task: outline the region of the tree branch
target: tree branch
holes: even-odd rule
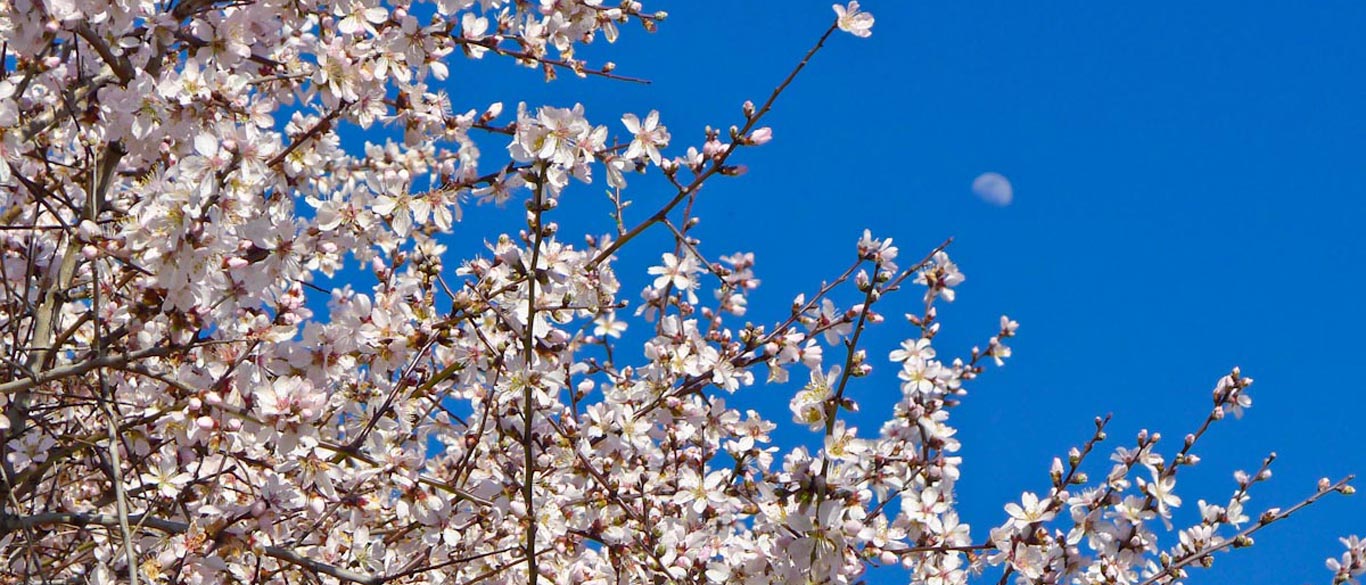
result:
[[[0,385],[0,394],[8,394],[25,391],[46,383],[68,377],[82,375],[94,370],[107,367],[122,369],[128,364],[141,359],[153,357],[164,357],[173,351],[173,347],[163,346],[154,347],[129,353],[102,357],[68,365],[49,369],[37,373],[35,377],[11,381]]]
[[[0,517],[0,526],[7,530],[26,529],[53,524],[65,524],[77,526],[95,525],[107,527],[119,527],[120,519],[113,515],[59,512],[25,516],[5,515]],[[382,585],[386,580],[382,577],[367,575],[330,565],[301,555],[291,550],[273,546],[263,547],[266,556],[300,567],[333,577],[345,582],[356,583],[362,585]],[[168,534],[181,534],[189,530],[190,524],[139,514],[127,518],[130,522]]]

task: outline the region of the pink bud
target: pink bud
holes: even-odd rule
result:
[[[768,143],[772,138],[772,129],[769,127],[763,127],[753,132],[749,138],[750,143],[754,145],[762,145]]]

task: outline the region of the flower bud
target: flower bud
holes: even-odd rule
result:
[[[78,227],[78,232],[81,240],[87,242],[92,242],[99,236],[101,231],[99,227],[95,222],[87,219],[81,221]]]

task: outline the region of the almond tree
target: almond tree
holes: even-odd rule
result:
[[[1017,323],[1006,317],[980,348],[955,358],[935,348],[939,304],[952,301],[963,276],[943,244],[907,259],[889,239],[862,234],[846,268],[795,301],[786,319],[763,326],[742,321],[757,280],[753,254],[712,255],[691,232],[704,183],[743,174],[742,153],[774,138],[763,119],[803,68],[838,31],[869,37],[874,19],[851,1],[764,101],[745,104],[729,129],[706,128],[691,146],[677,147],[657,111],[620,114],[621,126],[595,125],[581,106],[474,104],[448,91],[453,58],[496,59],[558,75],[597,76],[607,83],[640,81],[575,56],[577,46],[660,25],[666,16],[628,0],[247,1],[5,0],[0,5],[4,71],[0,84],[0,356],[0,565],[2,582],[691,583],[854,583],[874,566],[902,565],[916,584],[962,583],[976,576],[1025,583],[1168,583],[1328,493],[1351,493],[1347,480],[1322,482],[1299,504],[1249,512],[1249,492],[1270,470],[1240,473],[1226,505],[1200,503],[1200,523],[1177,530],[1170,524],[1179,470],[1198,462],[1194,447],[1213,424],[1250,406],[1249,379],[1236,369],[1218,380],[1205,422],[1164,456],[1155,433],[1115,450],[1104,476],[1091,480],[1082,467],[1107,435],[1100,418],[1093,437],[1051,466],[1051,488],[1005,505],[1002,525],[974,531],[955,512],[959,441],[949,417],[977,376],[1008,358]],[[728,394],[791,379],[804,383],[790,398],[793,421],[824,438],[820,449],[782,448],[769,439],[778,422],[726,406]],[[485,203],[525,209],[524,227],[471,256],[448,255],[440,235],[458,228],[462,205]],[[859,434],[841,415],[857,408],[855,387],[878,363],[899,371],[901,399],[876,432]],[[596,180],[609,188],[614,224],[603,234],[563,237],[554,221],[559,204],[597,205],[565,192]],[[624,269],[653,277],[635,302],[617,279],[616,253],[650,229],[673,234],[657,265]],[[884,360],[861,340],[896,292],[913,305],[905,341]],[[627,180],[655,182],[673,194],[647,216],[628,213]],[[1342,558],[1328,561],[1338,583],[1362,575],[1366,550],[1352,537]],[[374,279],[328,290],[318,283],[361,270]],[[351,127],[372,142],[343,144],[341,127]],[[861,302],[837,307],[836,291],[857,294]]]

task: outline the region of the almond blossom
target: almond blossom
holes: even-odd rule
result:
[[[874,23],[874,18],[872,14],[861,11],[859,2],[853,0],[846,5],[835,4],[833,8],[837,15],[838,26],[841,30],[862,38],[871,37],[871,29]]]
[[[636,159],[642,156],[646,157],[656,166],[661,165],[661,156],[659,148],[668,145],[670,136],[666,129],[659,124],[659,112],[652,110],[643,122],[635,114],[625,114],[621,120],[633,138],[624,156],[628,159]]]

